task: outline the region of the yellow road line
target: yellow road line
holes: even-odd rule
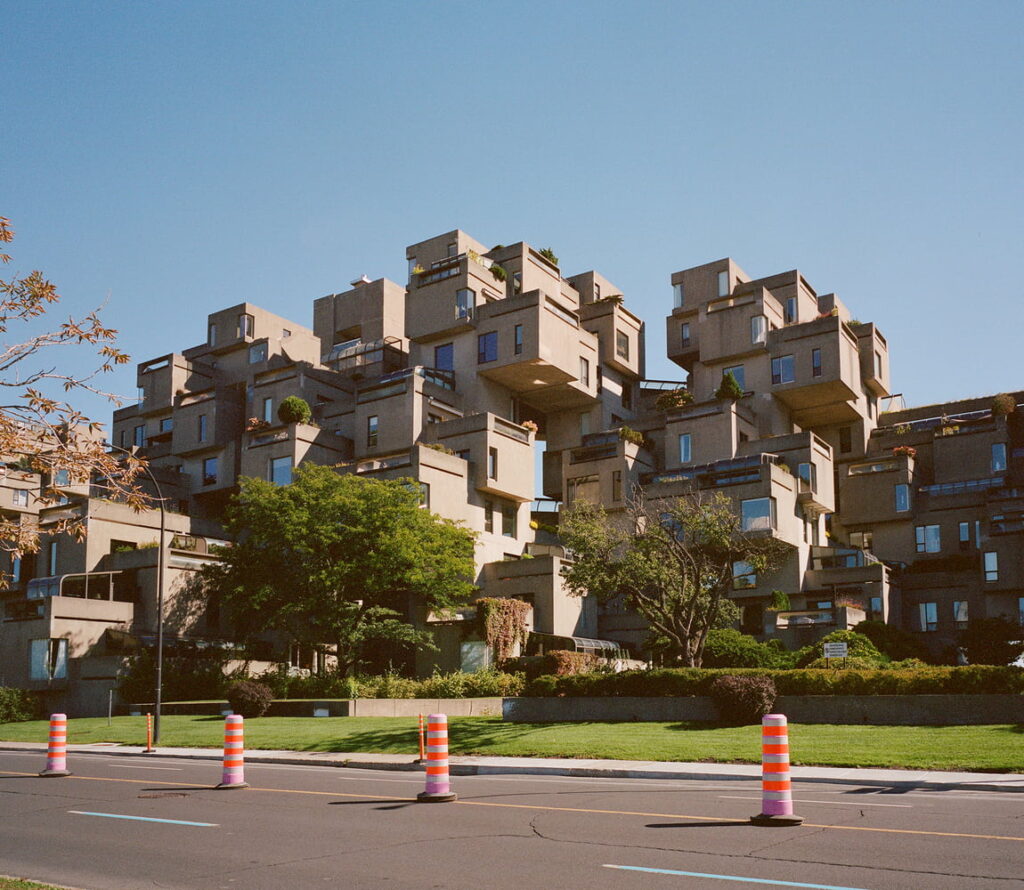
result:
[[[684,814],[560,807],[545,805],[516,804],[485,801],[459,800],[453,802],[466,806],[474,806],[589,814],[675,819],[706,822],[729,822],[743,825],[750,820],[716,816],[701,816]],[[826,829],[937,837],[1024,842],[1024,837],[976,834],[813,823],[804,822],[802,827]],[[356,794],[340,792],[249,787],[248,792],[258,792],[326,796],[371,800],[415,802],[412,798],[371,794]],[[73,775],[65,778],[75,780],[186,787],[202,790],[215,790],[212,785],[166,781],[148,781],[143,779],[113,778]],[[0,776],[37,776],[37,773],[0,771]]]

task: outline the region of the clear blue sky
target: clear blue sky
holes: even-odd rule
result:
[[[648,377],[682,377],[664,357],[664,316],[671,310],[670,272],[730,255],[756,278],[798,266],[819,293],[836,291],[859,319],[876,321],[890,342],[893,385],[911,405],[1023,387],[1021,251],[1024,231],[1024,3],[670,2],[49,3],[0,2],[0,56],[4,61],[0,210],[16,227],[15,270],[43,269],[61,287],[67,311],[82,311],[108,299],[106,318],[122,332],[121,344],[137,361],[196,344],[205,337],[205,314],[246,299],[311,327],[313,298],[343,289],[360,273],[405,281],[404,246],[458,226],[488,244],[520,240],[555,249],[566,275],[595,267],[614,282],[648,324]],[[133,369],[111,381],[120,392],[134,393]],[[84,403],[104,420],[110,410]]]

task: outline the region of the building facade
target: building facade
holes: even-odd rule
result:
[[[477,532],[475,579],[482,596],[515,596],[531,602],[537,644],[603,651],[622,647],[643,658],[647,630],[637,616],[565,593],[557,528],[559,511],[581,497],[620,511],[636,486],[654,499],[706,488],[728,494],[747,529],[773,534],[791,548],[783,567],[768,579],[737,563],[733,593],[748,632],[797,646],[869,616],[921,633],[938,656],[951,647],[968,617],[1024,614],[1024,413],[993,411],[991,397],[907,411],[891,393],[887,341],[874,324],[857,322],[835,294],[819,295],[797,270],[753,280],[728,259],[671,274],[673,305],[667,320],[668,357],[684,371],[677,382],[646,380],[644,323],[627,309],[620,289],[594,271],[564,277],[554,254],[520,243],[489,248],[458,229],[407,247],[408,281],[357,279],[348,290],[314,300],[312,329],[243,302],[208,315],[204,343],[138,365],[139,403],[114,412],[111,442],[146,454],[167,506],[165,601],[172,644],[212,644],[231,634],[214,612],[182,608],[178,592],[223,537],[220,520],[241,475],[288,484],[293,468],[306,461],[373,478],[410,478],[418,482],[424,506]],[[157,510],[135,514],[88,491],[68,491],[66,504],[38,506],[39,481],[11,461],[0,494],[3,509],[45,526],[60,511],[79,511],[90,530],[85,542],[46,538],[39,555],[5,567],[11,576],[0,639],[4,683],[58,691],[96,679],[76,701],[91,709],[110,683],[125,639],[148,640],[155,632]],[[442,651],[417,663],[419,672],[481,665],[487,656],[467,616],[429,616]],[[312,407],[310,423],[284,423],[277,410],[288,396],[299,396]],[[295,650],[271,656],[315,669],[315,654]],[[788,594],[789,610],[767,609],[773,590]],[[727,397],[718,389],[728,375],[740,386]]]

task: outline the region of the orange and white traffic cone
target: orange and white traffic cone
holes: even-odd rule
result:
[[[233,714],[226,717],[225,726],[222,782],[215,787],[221,790],[247,788],[248,786],[244,779],[244,743],[243,716]]]
[[[449,776],[447,716],[443,714],[430,714],[427,719],[426,772],[425,791],[416,796],[419,802],[445,802],[457,800],[457,795],[450,790]]]
[[[50,719],[47,762],[46,769],[38,774],[44,777],[59,777],[72,775],[66,768],[67,740],[67,718],[64,713],[52,714]]]
[[[762,725],[762,811],[759,815],[751,817],[751,823],[761,826],[794,826],[802,823],[804,818],[794,815],[791,790],[787,718],[779,713],[763,716]]]

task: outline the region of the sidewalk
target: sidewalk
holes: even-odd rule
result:
[[[466,756],[450,756],[451,775],[491,775],[508,774],[641,779],[756,780],[762,776],[759,764],[740,764]],[[844,784],[898,788],[902,789],[998,791],[1024,793],[1024,774],[1008,774],[793,766],[792,779],[797,782]],[[412,755],[356,753],[249,750],[245,754],[246,763],[313,765],[385,770],[416,771],[422,769]],[[220,761],[223,753],[217,748],[159,748],[155,753],[145,754],[141,747],[104,743],[88,745],[68,745],[68,757],[97,754],[147,757],[167,757]],[[0,742],[0,751],[36,751],[45,759],[46,745],[16,742]]]

